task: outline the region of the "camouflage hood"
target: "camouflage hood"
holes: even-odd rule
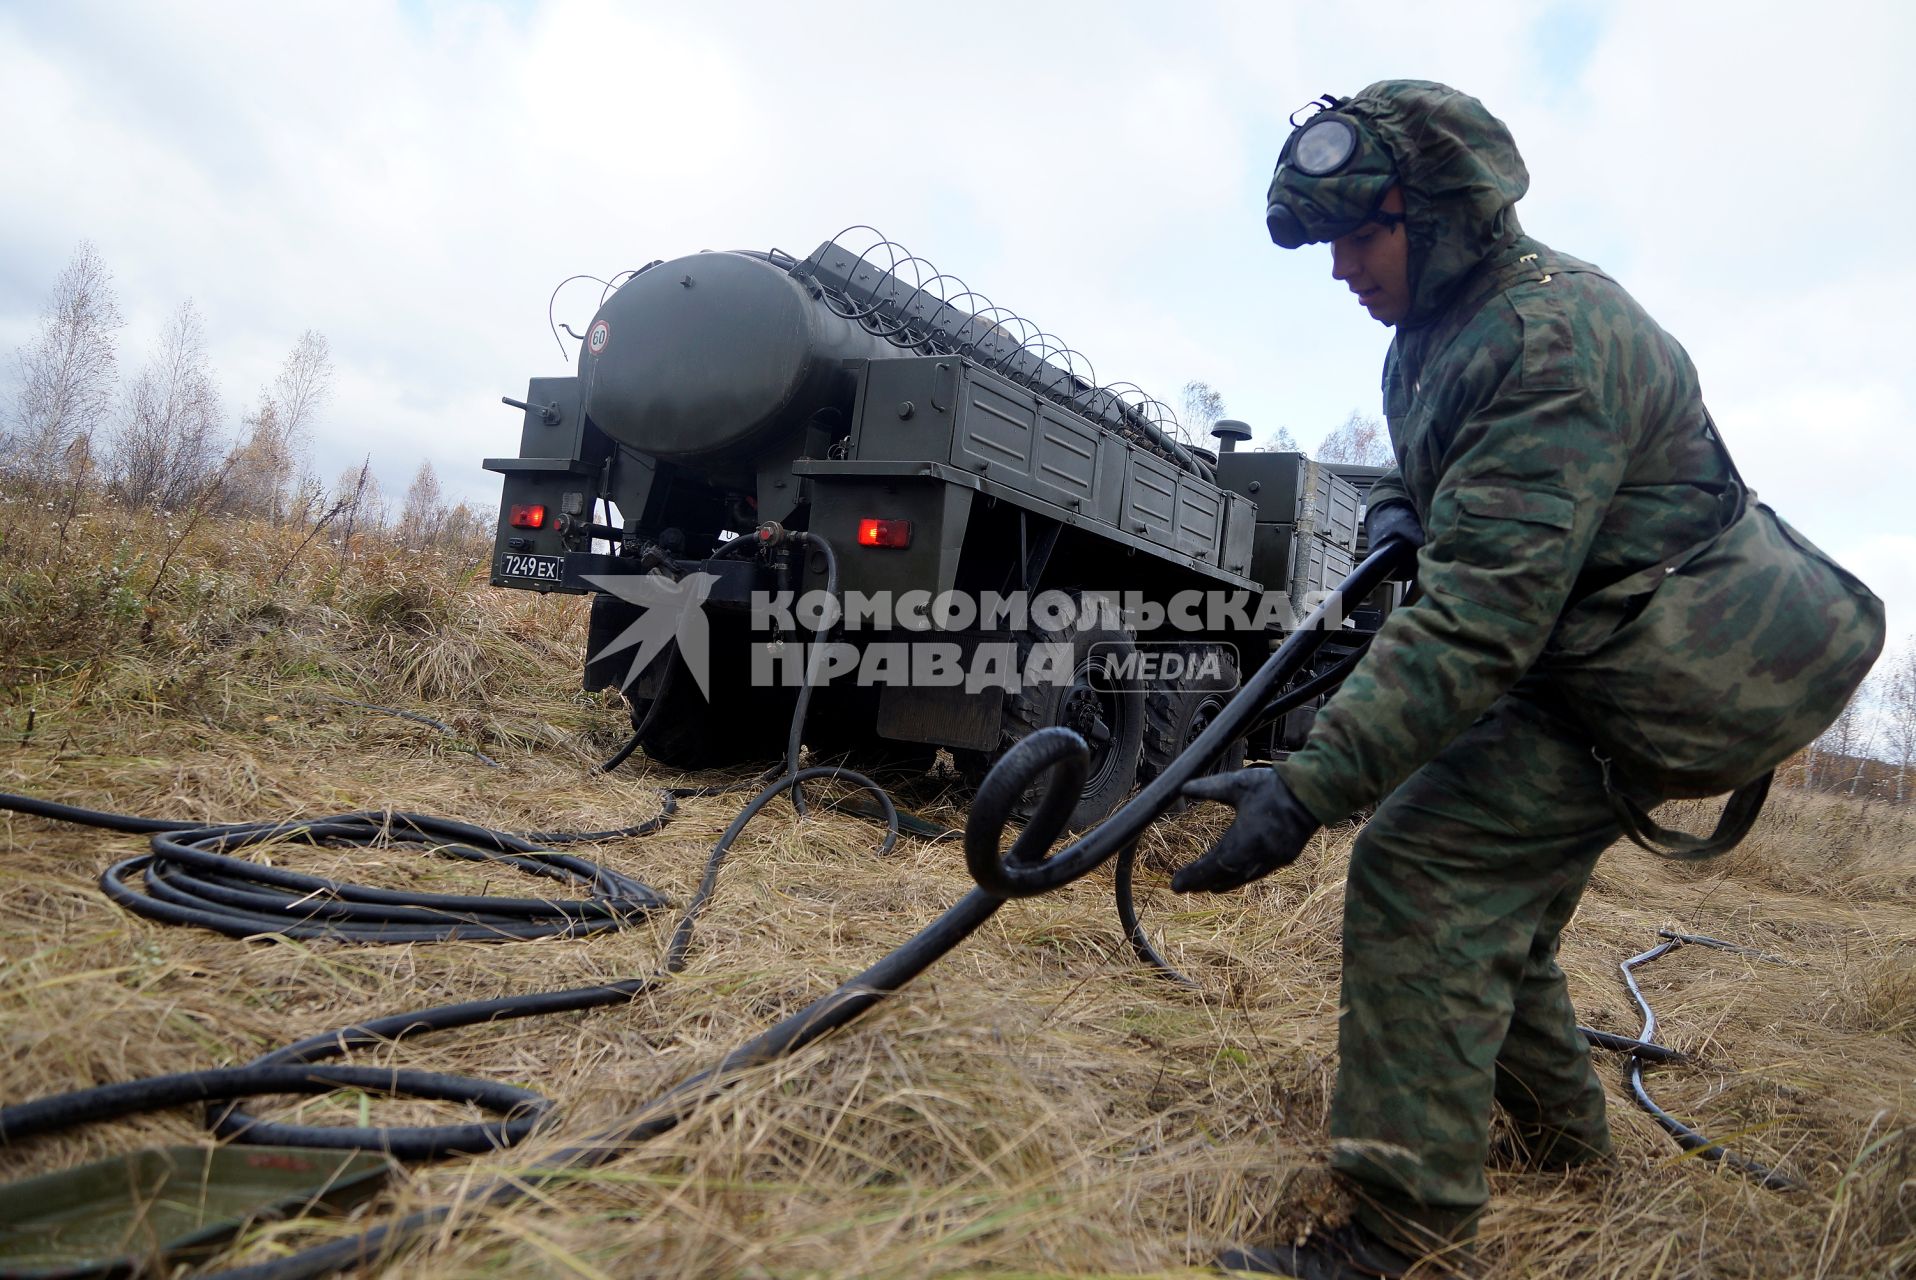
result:
[[[1332,110],[1357,124],[1364,137],[1353,160],[1340,171],[1315,178],[1281,162],[1271,185],[1270,204],[1287,204],[1297,214],[1310,240],[1334,239],[1353,219],[1374,211],[1384,189],[1395,182],[1404,196],[1412,306],[1401,327],[1416,328],[1436,317],[1463,278],[1491,253],[1520,233],[1514,205],[1527,189],[1528,173],[1509,130],[1475,98],[1432,81],[1397,80],[1376,82]]]

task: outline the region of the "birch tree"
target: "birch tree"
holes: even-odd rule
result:
[[[1864,776],[1870,754],[1874,748],[1878,725],[1872,710],[1880,678],[1873,675],[1862,683],[1833,723],[1807,750],[1804,789],[1829,791],[1846,785],[1849,794],[1854,795]],[[1846,771],[1849,776],[1846,784],[1843,777]]]
[[[1910,794],[1910,771],[1916,764],[1916,635],[1906,638],[1898,654],[1881,675],[1882,685],[1880,695],[1881,721],[1891,764],[1895,770],[1893,789],[1895,802],[1900,805],[1908,802]]]
[[[1387,429],[1384,423],[1376,417],[1353,411],[1343,424],[1323,438],[1314,454],[1317,461],[1372,466],[1390,466],[1395,460]]]
[[[1202,439],[1208,436],[1212,428],[1226,413],[1222,395],[1207,383],[1199,380],[1193,380],[1186,383],[1182,389],[1183,422],[1194,438]]]
[[[308,329],[295,344],[270,387],[262,388],[258,405],[242,422],[244,433],[235,453],[235,464],[229,487],[229,505],[236,510],[281,523],[299,506],[293,491],[310,450],[312,424],[330,393],[333,373],[329,345],[323,334]]]
[[[221,403],[208,366],[204,323],[190,298],[176,311],[164,329],[150,359],[126,395],[119,427],[111,442],[107,469],[113,485],[125,500],[167,509],[178,509],[192,502],[219,470],[223,451],[220,435]]]
[[[447,517],[441,487],[430,461],[422,461],[404,496],[399,514],[397,532],[407,547],[424,548],[437,542]]]
[[[44,308],[35,338],[16,353],[21,389],[13,414],[13,428],[3,441],[8,468],[42,482],[74,478],[87,467],[93,434],[111,407],[117,379],[116,335],[123,323],[110,273],[96,247],[83,239],[57,280]]]
[[[369,455],[359,466],[346,468],[337,479],[333,492],[333,500],[341,505],[341,513],[336,523],[340,545],[343,552],[356,534],[383,528],[387,517],[385,501],[378,478],[371,470]]]

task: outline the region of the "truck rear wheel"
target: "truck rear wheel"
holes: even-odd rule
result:
[[[786,688],[755,688],[743,670],[716,664],[710,674],[711,699],[708,703],[674,647],[671,656],[673,667],[663,690],[664,703],[645,730],[639,745],[649,759],[670,767],[686,769],[718,768],[749,761],[771,762],[785,753],[796,692]],[[627,694],[634,729],[644,724],[655,699]]]
[[[1145,724],[1139,782],[1147,783],[1158,776],[1200,736],[1239,688],[1238,668],[1233,650],[1220,646],[1187,646],[1192,664],[1187,673],[1174,680],[1156,682],[1145,692]],[[1228,746],[1206,773],[1223,773],[1243,767],[1246,756],[1246,741],[1242,737]]]
[[[960,767],[975,783],[1017,742],[1039,729],[1057,726],[1073,729],[1085,739],[1091,755],[1080,799],[1068,823],[1073,830],[1089,827],[1108,815],[1129,795],[1137,781],[1145,719],[1144,694],[1134,683],[1114,677],[1106,659],[1119,658],[1136,648],[1131,631],[1078,614],[1056,631],[1034,628],[1019,636],[1018,659],[1020,673],[1032,670],[1032,658],[1039,645],[1060,645],[1062,662],[1052,665],[1059,678],[1022,686],[1017,692],[1006,694],[1001,742],[995,750],[953,752]],[[1035,810],[1039,792],[1034,787],[1013,811],[1023,819]]]
[[[875,731],[880,689],[867,685],[829,685],[816,691],[809,708],[804,738],[815,765],[841,764],[879,780],[898,780],[917,777],[929,771],[935,761],[938,747],[933,744],[884,738]]]

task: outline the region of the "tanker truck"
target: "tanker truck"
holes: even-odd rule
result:
[[[673,768],[712,768],[781,755],[801,684],[813,686],[804,742],[814,754],[865,769],[925,770],[942,747],[965,776],[980,777],[1021,736],[1054,724],[1078,730],[1092,750],[1076,826],[1100,819],[1192,742],[1235,687],[1361,555],[1362,495],[1376,469],[1320,466],[1300,454],[1236,450],[1251,434],[1241,422],[1217,423],[1218,453],[1182,438],[1173,414],[1132,386],[1101,385],[1076,351],[880,237],[840,234],[803,259],[776,250],[711,252],[654,262],[613,282],[581,336],[576,375],[532,378],[524,399],[520,456],[483,462],[504,479],[490,581],[498,587],[592,595],[584,687],[623,689],[644,753]],[[1273,757],[1300,742],[1313,710],[1308,706],[1258,729],[1220,763]],[[1383,619],[1387,597],[1349,607],[1344,631],[1320,651],[1319,668],[1349,657]]]

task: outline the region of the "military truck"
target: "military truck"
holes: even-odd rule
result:
[[[1093,752],[1077,823],[1099,818],[1193,741],[1238,683],[1350,569],[1361,550],[1362,493],[1376,469],[1321,467],[1300,454],[1238,451],[1251,432],[1235,420],[1216,424],[1217,453],[1183,438],[1172,413],[1133,387],[1100,385],[1081,355],[881,237],[840,234],[803,259],[778,251],[706,252],[654,263],[613,281],[581,339],[576,376],[532,378],[524,400],[520,456],[484,461],[505,478],[491,580],[498,587],[593,594],[584,685],[624,688],[644,752],[666,765],[696,769],[779,755],[802,681],[815,685],[804,740],[815,755],[922,771],[942,747],[967,775],[980,775],[1022,735],[1052,724],[1078,729]],[[698,584],[697,623],[662,647],[633,639],[649,610],[634,580]],[[1273,756],[1302,740],[1310,709],[1262,727],[1220,763]],[[1383,600],[1358,607],[1318,663],[1334,662],[1381,622]],[[929,680],[912,665],[933,652],[962,679]],[[1048,678],[1023,679],[1042,655]]]

